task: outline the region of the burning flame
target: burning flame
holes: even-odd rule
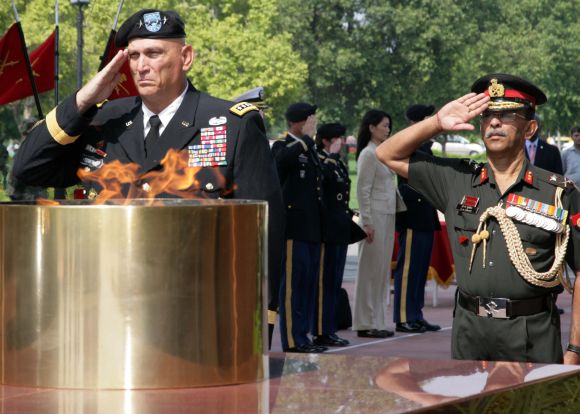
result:
[[[194,198],[200,198],[200,182],[197,177],[201,171],[212,175],[214,187],[224,189],[225,178],[215,169],[203,169],[199,167],[193,167],[189,165],[189,154],[185,151],[181,152],[171,148],[160,163],[162,167],[160,170],[153,170],[141,175],[139,171],[140,165],[133,163],[124,164],[118,161],[105,164],[98,170],[90,171],[79,169],[78,175],[81,180],[96,182],[102,189],[94,201],[98,204],[102,204],[111,199],[126,199],[128,204],[130,199],[141,198],[151,200],[152,205],[160,194],[189,199]]]

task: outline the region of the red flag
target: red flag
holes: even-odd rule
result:
[[[33,73],[38,93],[46,92],[55,88],[55,47],[56,29],[47,39],[32,52],[29,55],[30,61],[33,69]]]
[[[132,77],[128,59],[123,65],[120,71],[121,73],[121,78],[117,85],[108,99],[112,100],[125,97],[136,96],[139,94]],[[120,49],[115,46],[114,42],[116,31],[112,30],[110,34],[100,69],[110,62]]]
[[[30,80],[27,73],[26,59],[23,50],[24,50],[18,30],[18,23],[14,23],[0,40],[0,82],[3,86],[0,92],[0,106],[14,101],[25,98],[34,94]],[[54,33],[34,51],[30,54],[30,58],[35,82],[38,87],[38,92],[42,92],[50,90],[54,88],[54,59],[55,37]]]

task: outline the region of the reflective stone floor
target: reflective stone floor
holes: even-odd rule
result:
[[[580,411],[580,368],[560,365],[539,365],[515,363],[429,360],[412,360],[405,358],[327,354],[272,354],[270,358],[270,379],[259,383],[194,389],[107,391],[40,389],[6,386],[0,388],[1,413],[75,414],[80,413],[110,414],[197,413],[209,414],[218,413],[395,413],[418,412],[451,413],[479,413],[483,412],[506,413],[567,412],[563,408]]]

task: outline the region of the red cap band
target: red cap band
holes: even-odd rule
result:
[[[506,89],[504,93],[504,96],[498,98],[517,98],[525,100],[531,102],[535,107],[536,103],[536,100],[532,96],[520,91],[513,89]],[[484,92],[485,95],[489,96],[489,91],[487,88]]]

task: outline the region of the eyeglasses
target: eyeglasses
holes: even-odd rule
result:
[[[480,122],[486,122],[493,118],[497,118],[503,123],[509,123],[514,121],[518,117],[525,120],[529,120],[526,117],[516,112],[502,112],[484,111],[480,116]]]

